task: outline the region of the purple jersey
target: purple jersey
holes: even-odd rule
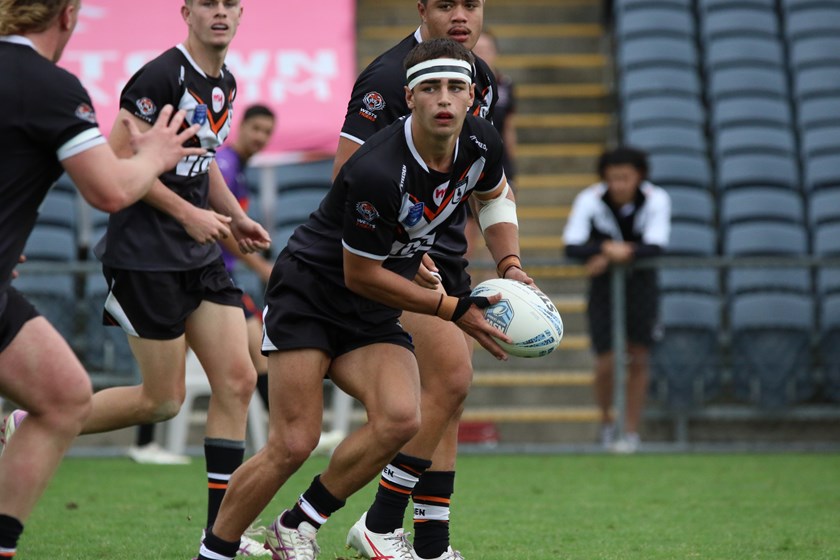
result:
[[[243,210],[247,212],[249,204],[249,194],[244,171],[245,167],[244,163],[235,150],[230,145],[225,145],[216,152],[216,161],[227,185],[238,201]],[[220,245],[226,269],[232,273],[236,261],[236,257]]]

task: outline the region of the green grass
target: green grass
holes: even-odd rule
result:
[[[751,559],[840,560],[840,454],[734,455],[544,456],[466,456],[460,459],[453,506],[453,542],[469,560],[671,560],[678,559],[747,560]],[[203,461],[197,458],[190,467],[139,466],[124,459],[71,459],[67,459],[27,525],[18,554],[21,559],[189,559],[195,554],[205,515]],[[318,535],[323,559],[343,558],[345,532],[371,502],[374,490],[372,484],[336,513]],[[316,473],[324,467],[325,459],[315,458],[282,489],[262,518],[264,523],[292,503]]]

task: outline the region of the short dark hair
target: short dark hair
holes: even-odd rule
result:
[[[610,151],[606,151],[600,156],[597,167],[599,175],[603,180],[607,167],[617,165],[631,165],[639,172],[643,180],[647,178],[649,168],[648,157],[647,153],[639,149],[628,146],[621,146]]]
[[[260,104],[254,104],[247,107],[243,115],[243,121],[246,121],[252,118],[262,116],[271,117],[269,118],[275,119],[275,115],[273,111],[268,107],[264,105]]]
[[[473,66],[475,58],[471,52],[460,43],[451,39],[445,38],[440,38],[421,42],[413,48],[409,52],[404,61],[404,68],[407,70],[419,63],[438,58],[448,58],[467,61]]]

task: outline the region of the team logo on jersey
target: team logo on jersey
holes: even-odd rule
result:
[[[468,177],[455,184],[455,190],[453,194],[452,203],[455,204],[459,204],[464,195],[468,182]]]
[[[222,109],[224,107],[225,97],[224,93],[221,88],[215,86],[211,94],[212,104],[212,108],[214,113],[219,113]]]
[[[141,115],[148,117],[152,115],[156,112],[157,108],[155,104],[149,97],[144,97],[137,100],[135,104]]]
[[[444,198],[448,189],[448,183],[439,186],[434,189],[433,196],[433,200],[436,206],[440,205]]]
[[[375,220],[379,217],[379,213],[377,209],[371,203],[366,201],[356,203],[356,210],[358,214],[362,216],[365,221],[371,222]]]
[[[363,99],[364,104],[366,108],[370,111],[378,111],[383,110],[386,104],[384,99],[382,95],[375,91],[373,91],[366,94]]]
[[[83,120],[92,124],[96,124],[96,119],[95,115],[94,110],[89,104],[85,103],[81,103],[75,110],[75,116]]]
[[[425,205],[423,202],[419,202],[410,207],[405,217],[402,221],[403,224],[408,227],[412,227],[418,223],[422,217],[425,209]]]
[[[206,104],[198,104],[194,109],[193,113],[192,122],[194,124],[204,125],[207,120],[207,109],[208,109]]]

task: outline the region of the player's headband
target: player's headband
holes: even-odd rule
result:
[[[466,81],[468,85],[472,83],[472,68],[469,62],[463,60],[447,58],[437,58],[418,63],[407,70],[406,77],[409,89],[413,89],[418,83],[428,80],[448,78]]]

